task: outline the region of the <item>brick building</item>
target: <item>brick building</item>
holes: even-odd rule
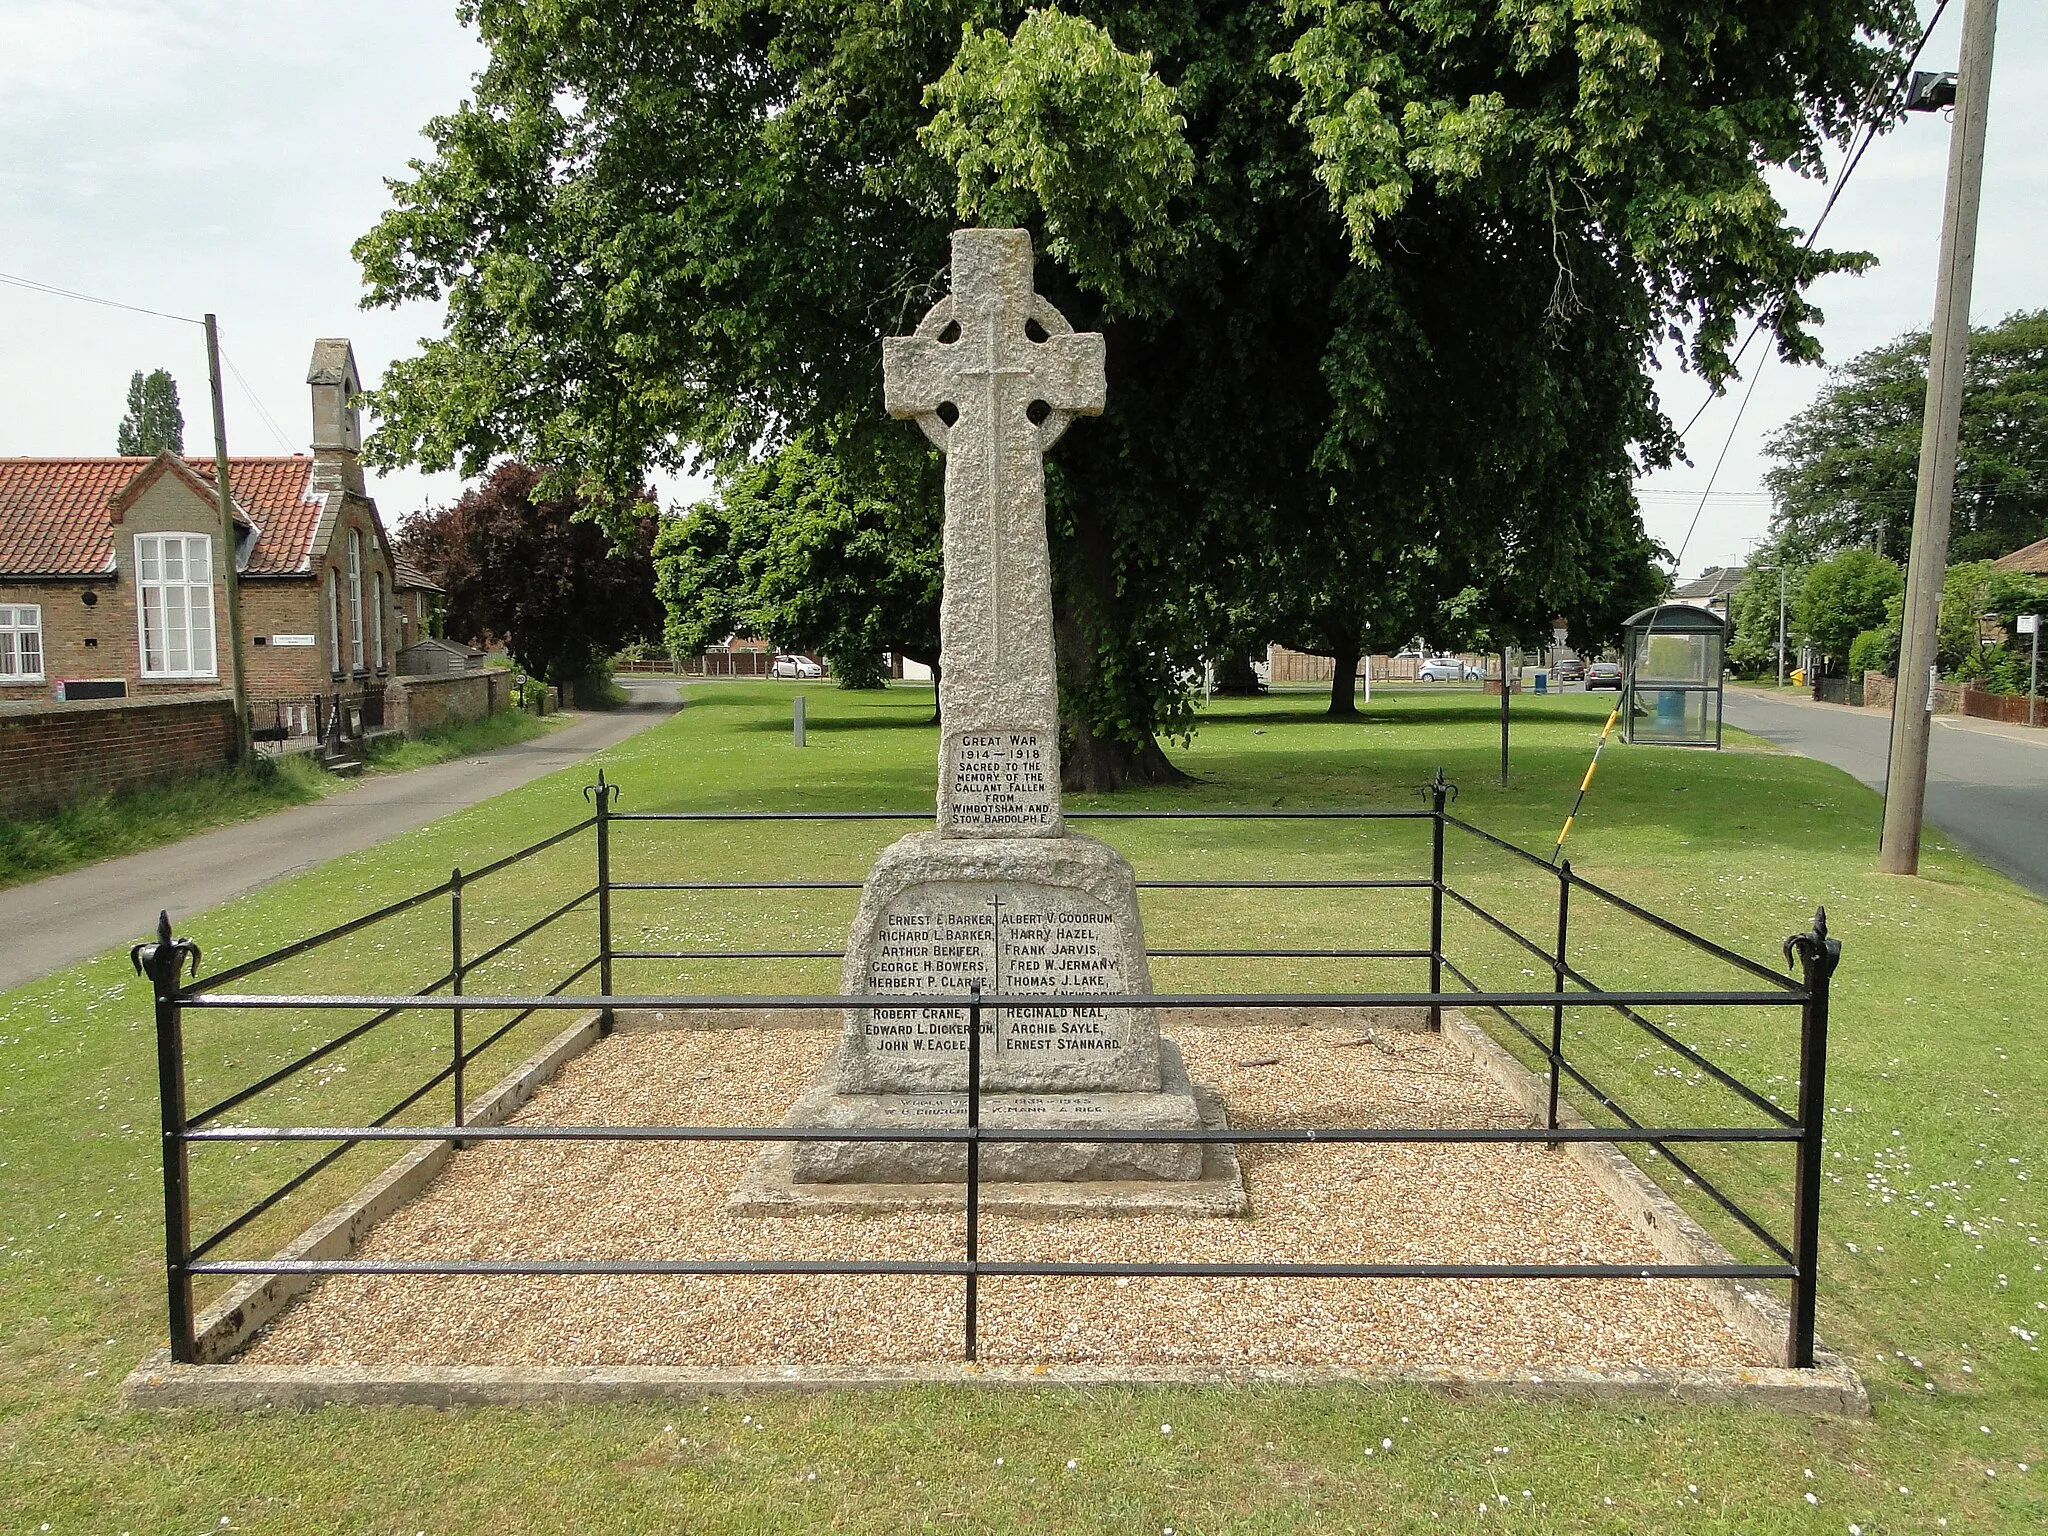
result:
[[[227,592],[230,581],[239,593],[246,687],[256,725],[266,724],[274,700],[300,704],[317,696],[372,697],[381,710],[382,689],[402,642],[393,556],[360,464],[359,374],[347,339],[316,341],[308,376],[314,425],[311,456],[229,459],[229,482],[235,521],[234,550],[222,549],[211,458],[0,458],[0,704],[119,697],[150,699],[219,689],[229,684]]]

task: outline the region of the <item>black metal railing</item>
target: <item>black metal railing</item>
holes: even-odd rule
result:
[[[749,961],[840,958],[841,949],[614,948],[613,902],[618,893],[852,890],[858,880],[615,880],[613,825],[929,821],[923,812],[618,812],[616,787],[600,775],[585,791],[594,813],[537,843],[275,951],[199,978],[200,950],[161,917],[156,942],[135,947],[133,962],[154,984],[162,1117],[168,1316],[173,1359],[198,1362],[193,1289],[196,1276],[375,1274],[490,1275],[918,1275],[964,1280],[964,1356],[978,1357],[978,1282],[985,1277],[1035,1276],[1509,1279],[1716,1279],[1790,1282],[1789,1364],[1812,1366],[1829,985],[1841,951],[1821,914],[1783,947],[1801,974],[1790,978],[1449,813],[1453,790],[1439,772],[1422,809],[1065,812],[1070,821],[1429,822],[1429,876],[1139,881],[1140,889],[1426,891],[1428,944],[1378,947],[1163,947],[1154,956],[1425,963],[1425,990],[1060,994],[1061,1006],[1105,1008],[1418,1009],[1439,1029],[1444,1008],[1470,1008],[1497,1019],[1544,1064],[1549,1108],[1542,1127],[1304,1127],[1212,1130],[1024,1129],[981,1124],[983,1010],[1044,1005],[1045,997],[982,992],[792,995],[616,992],[615,963],[696,960]],[[1751,1237],[1769,1258],[1715,1263],[1159,1263],[991,1261],[980,1254],[981,1147],[1037,1141],[1182,1144],[1617,1143],[1647,1146]],[[939,1142],[965,1145],[962,1255],[959,1259],[769,1260],[764,1259],[413,1261],[209,1257],[355,1147],[367,1144],[559,1140],[633,1142]],[[913,1005],[967,1013],[965,1123],[955,1127],[896,1128],[465,1124],[465,1072],[526,1019],[550,1013],[596,1013],[599,1035],[611,1033],[617,1011],[836,1010]],[[366,1125],[224,1125],[222,1118],[400,1017],[440,1012],[449,1017],[447,1062]],[[446,898],[449,969],[409,994],[237,993],[221,989]],[[1647,1122],[1566,1049],[1566,1015],[1586,1010],[1611,1015],[1761,1116],[1764,1124],[1683,1125]],[[187,1109],[185,1015],[217,1010],[368,1011],[370,1016],[193,1114]],[[1601,988],[1572,957],[1574,893],[1743,975],[1748,986]],[[1644,1008],[1797,1009],[1798,1099],[1791,1110],[1649,1017]],[[504,939],[472,954],[465,945],[464,899],[477,884],[591,832],[596,880]],[[214,1143],[326,1145],[326,1151],[203,1237],[193,1238],[189,1149]],[[1539,875],[1555,906],[1541,943],[1446,879],[1447,831]],[[541,992],[474,992],[466,978],[589,906],[596,912],[596,949]],[[1736,1194],[1701,1172],[1691,1148],[1787,1145],[1793,1152],[1790,1235],[1780,1236]],[[1463,913],[1548,971],[1548,987],[1488,990],[1445,946],[1446,912]],[[392,1124],[406,1110],[452,1082],[450,1121],[422,1126]],[[1615,1124],[1563,1125],[1559,1101],[1566,1082]],[[478,1042],[465,1033],[469,1017],[510,1014]],[[596,970],[596,994],[568,991]],[[1548,1030],[1531,1029],[1521,1011],[1547,1017]]]

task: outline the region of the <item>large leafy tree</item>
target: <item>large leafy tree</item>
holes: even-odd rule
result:
[[[612,652],[630,642],[658,639],[662,627],[651,556],[658,520],[652,498],[642,497],[622,547],[593,521],[578,518],[576,500],[545,495],[541,470],[510,461],[498,466],[451,507],[419,513],[401,526],[397,548],[446,591],[445,628],[465,638],[501,637],[520,666],[551,683],[566,684],[592,675]]]
[[[1859,544],[1902,559],[1910,544],[1927,380],[1928,334],[1916,331],[1851,359],[1835,371],[1815,402],[1788,422],[1767,444],[1776,466],[1765,477],[1775,501],[1774,526],[1780,551],[1804,562]],[[2048,309],[2013,314],[1995,326],[1973,328],[1966,368],[1951,537],[1952,557],[1963,562],[1994,558],[2048,535]]]
[[[882,680],[881,655],[888,650],[935,667],[938,661],[939,537],[929,518],[936,502],[927,458],[900,453],[862,477],[848,473],[857,460],[801,439],[733,476],[716,497],[665,525],[653,548],[669,643],[678,652],[696,652],[734,633],[763,636],[779,648],[823,654],[844,687],[878,686]],[[894,498],[871,494],[873,485],[895,485]]]
[[[1897,564],[1867,549],[1851,549],[1813,566],[1806,573],[1799,589],[1796,612],[1799,629],[1837,669],[1846,663],[1857,635],[1883,627],[1888,617],[1887,604],[1903,592],[1904,578]]]
[[[592,501],[625,507],[644,470],[708,455],[730,467],[822,428],[839,444],[902,427],[881,421],[877,338],[906,330],[943,288],[946,230],[963,219],[1023,222],[1050,256],[1038,282],[1076,325],[1109,333],[1110,409],[1062,441],[1048,484],[1069,782],[1101,787],[1170,771],[1155,739],[1186,727],[1185,665],[1214,646],[1217,615],[1243,619],[1274,572],[1318,576],[1335,550],[1369,583],[1400,566],[1423,601],[1478,591],[1494,613],[1570,599],[1543,586],[1602,541],[1642,542],[1619,485],[1673,448],[1644,383],[1651,353],[1682,330],[1691,365],[1719,384],[1742,316],[1760,314],[1787,356],[1811,357],[1805,285],[1860,259],[1803,247],[1763,179],[1771,165],[1813,170],[1889,82],[1914,19],[1911,0],[1640,0],[1625,6],[1510,0],[1482,9],[1427,0],[1179,0],[1075,5],[1072,15],[983,2],[907,7],[879,0],[558,0],[546,6],[479,0],[470,11],[491,53],[471,101],[428,126],[436,153],[393,189],[395,206],[357,247],[374,303],[445,300],[444,332],[386,374],[376,455],[475,470],[505,452],[570,467]]]
[[[163,450],[183,454],[183,419],[175,378],[161,367],[145,374],[139,370],[132,375],[127,396],[126,413],[117,428],[117,453],[124,456],[153,456]]]

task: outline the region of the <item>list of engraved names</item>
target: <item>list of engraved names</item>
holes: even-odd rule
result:
[[[1116,993],[1125,987],[1112,914],[1077,895],[1049,891],[990,898],[985,903],[954,907],[925,906],[888,914],[868,982],[872,993],[964,992],[976,982],[988,993],[1035,994]],[[1001,1054],[1073,1057],[1120,1051],[1127,1035],[1118,1010],[1050,1004],[983,1011],[983,1049]],[[869,1050],[909,1056],[966,1051],[966,1010],[938,1008],[876,1008],[868,1011],[864,1029]]]

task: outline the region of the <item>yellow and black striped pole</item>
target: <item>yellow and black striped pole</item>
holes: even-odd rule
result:
[[[1602,751],[1620,716],[1626,694],[1618,691],[1615,704],[1600,735],[1594,754],[1580,787],[1572,809],[1565,820],[1555,844],[1551,861],[1555,864],[1593,780]]]

